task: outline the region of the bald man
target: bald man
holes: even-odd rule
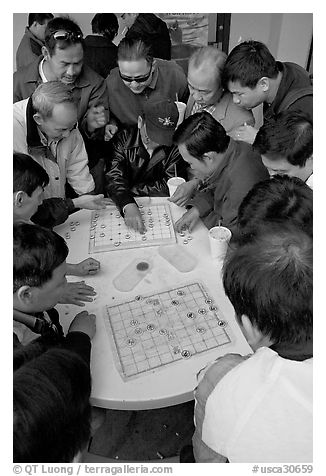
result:
[[[212,46],[198,48],[189,58],[188,69],[188,76],[187,78],[190,95],[187,105],[185,116],[186,118],[196,112],[207,111],[223,126],[228,135],[232,136],[232,131],[243,124],[254,125],[254,118],[252,112],[244,109],[234,104],[230,93],[223,90],[221,83],[221,75],[227,56],[224,52]]]

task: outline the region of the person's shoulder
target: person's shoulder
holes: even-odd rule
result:
[[[103,77],[99,75],[99,74],[86,64],[84,63],[81,75],[81,80],[89,81],[89,83],[93,84],[102,83],[105,81]]]
[[[27,98],[14,103],[13,106],[13,111],[14,117],[20,117],[22,114],[25,115],[25,113],[27,105],[29,98]]]
[[[132,148],[139,145],[138,142],[138,127],[136,126],[123,126],[115,135],[111,140],[113,146],[119,146],[123,145],[124,149]]]
[[[165,60],[160,58],[155,58],[156,63],[159,69],[171,70],[180,71],[184,72],[183,71],[182,67],[173,59],[169,60]]]
[[[286,72],[290,71],[295,73],[296,75],[298,74],[306,78],[307,78],[308,82],[310,82],[309,74],[303,67],[296,63],[292,62],[283,62],[279,64],[283,65],[282,66],[282,69]]]
[[[222,96],[221,100],[225,105],[227,109],[227,112],[234,114],[239,118],[244,119],[243,122],[246,122],[246,118],[248,120],[253,120],[253,115],[252,111],[250,111],[239,106],[234,103],[233,100],[231,93],[229,91],[225,91]]]
[[[106,80],[108,87],[115,87],[119,85],[119,84],[123,82],[119,81],[119,69],[120,68],[116,67],[112,69],[111,70],[109,74],[106,79]]]
[[[41,56],[35,58],[32,62],[27,65],[23,66],[19,68],[15,71],[13,76],[15,81],[24,80],[34,79],[38,78],[39,74],[39,64],[43,58],[43,55],[39,55]]]

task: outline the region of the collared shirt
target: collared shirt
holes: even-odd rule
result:
[[[49,82],[48,81],[46,77],[43,70],[43,67],[45,59],[44,57],[39,64],[39,74],[43,83]]]
[[[225,91],[220,98],[218,102],[212,105],[201,108],[194,100],[192,96],[189,97],[185,114],[185,118],[186,118],[195,113],[204,110],[211,114],[213,118],[217,120],[224,128],[228,134],[234,129],[245,124],[254,126],[255,122],[252,112],[236,105],[233,101],[232,96],[229,92]]]
[[[312,190],[313,188],[313,172],[308,178],[306,181],[306,183]]]
[[[205,111],[212,115],[216,108],[216,105],[205,106],[201,104],[200,104],[195,101],[192,108],[191,113],[191,115],[195,114],[196,112],[200,112]]]
[[[134,94],[123,82],[119,74],[119,68],[113,69],[107,79],[107,83],[109,94],[109,105],[110,111],[119,122],[124,125],[137,125],[138,116],[142,116],[144,103],[153,95],[157,94],[175,101],[177,95],[179,101],[186,103],[189,95],[186,77],[181,67],[174,61],[161,60],[156,58],[155,61],[156,66],[150,83],[142,93],[138,94]]]

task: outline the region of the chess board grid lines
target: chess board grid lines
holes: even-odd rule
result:
[[[154,348],[154,357],[148,357],[143,344],[145,340],[140,342],[143,348],[146,361],[149,363],[145,365],[137,360],[138,356],[134,354],[139,354],[140,350],[133,347],[128,349],[128,354],[132,355],[131,363],[125,361],[123,349],[120,349],[116,338],[114,339],[115,345],[120,361],[119,367],[122,371],[124,376],[128,379],[163,366],[169,365],[182,358],[180,354],[176,355],[172,353],[172,347],[165,344],[165,348],[168,348],[170,352],[170,360],[166,363],[166,357],[167,352],[161,355],[158,350],[164,343],[164,339],[155,338],[158,343],[153,340],[155,335],[149,332],[148,335],[151,341],[150,348]],[[159,298],[160,305],[164,304],[165,300],[170,303],[172,299],[177,299],[176,291],[187,287],[191,291],[191,297],[201,299],[200,303],[193,299],[197,308],[203,307],[202,303],[202,299],[209,296],[203,287],[197,283],[189,285],[180,286],[173,289],[151,294],[146,294],[143,299]],[[231,339],[223,328],[218,328],[218,334],[224,337],[221,342],[215,336],[205,340],[197,341],[193,342],[186,326],[184,326],[188,333],[192,347],[187,349],[196,354],[198,354],[214,348],[231,342]],[[130,330],[126,327],[125,322],[129,323],[130,316],[134,316],[134,310],[143,306],[138,302],[130,301],[130,302],[118,305],[112,306],[111,309],[117,309],[120,321],[122,321],[126,339],[130,334]],[[129,308],[130,315],[127,317],[121,315]],[[114,326],[109,317],[110,325],[112,330]],[[153,364],[153,359],[157,361],[156,365]],[[142,310],[140,315],[145,315]],[[169,313],[167,318],[171,319]],[[216,321],[212,316],[211,320]],[[206,344],[204,349],[202,344]],[[115,313],[110,314],[113,317]],[[185,297],[189,297],[187,293]]]
[[[115,219],[118,209],[114,206],[107,207],[105,210],[97,211],[93,211],[91,215],[91,224],[96,212],[100,216],[98,221],[99,227],[94,231],[95,239],[90,239],[89,246],[89,253],[105,251],[113,251],[119,249],[127,249],[140,247],[153,246],[160,244],[166,244],[177,241],[173,226],[171,211],[169,205],[164,203],[151,205],[143,208],[142,210],[153,209],[151,216],[156,216],[156,229],[153,228],[153,233],[145,236],[150,236],[148,242],[142,240],[142,235],[127,228],[121,215],[118,219],[118,223]],[[106,229],[110,230],[110,244],[107,236],[103,237],[99,236],[102,231],[101,224],[106,224]],[[171,226],[165,228],[161,222],[164,213],[167,213],[170,219]],[[127,240],[122,241],[120,238],[128,233],[131,237]],[[119,237],[114,232],[119,228],[122,232]],[[122,244],[118,247],[113,244],[120,240]]]

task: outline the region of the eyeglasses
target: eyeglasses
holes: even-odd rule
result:
[[[147,75],[145,75],[141,77],[134,77],[126,76],[121,74],[120,70],[119,69],[119,74],[122,80],[129,83],[133,82],[140,83],[146,82],[149,78],[152,72],[152,64]]]
[[[59,30],[51,34],[55,40],[79,40],[83,39],[83,34],[81,33],[77,33],[69,31],[61,30]]]

